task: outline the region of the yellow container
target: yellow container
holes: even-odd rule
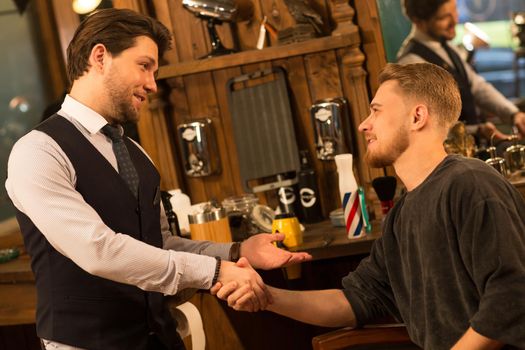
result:
[[[287,248],[293,248],[298,246],[303,243],[303,238],[299,223],[297,219],[293,213],[285,213],[276,215],[272,223],[272,233],[281,233],[285,235],[285,239],[283,241],[284,246]]]

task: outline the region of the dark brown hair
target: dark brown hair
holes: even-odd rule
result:
[[[428,20],[437,12],[441,5],[451,0],[402,0],[405,15],[411,20],[417,19],[422,20]]]
[[[450,127],[452,124],[458,120],[461,110],[462,103],[457,83],[450,73],[444,69],[436,65],[429,63],[418,63],[405,65],[395,64],[389,64],[380,72],[379,79],[380,84],[392,80],[398,83],[403,95],[410,99],[411,98],[424,102],[427,106],[430,114],[436,117],[438,124],[446,128]]]
[[[83,20],[77,29],[67,49],[67,69],[69,84],[83,75],[89,68],[89,56],[93,47],[98,44],[103,44],[106,48],[113,56],[117,56],[123,51],[134,46],[136,37],[141,36],[146,36],[152,39],[158,47],[159,57],[161,57],[165,51],[171,48],[171,36],[167,28],[156,19],[149,17],[127,9],[118,9],[110,8],[100,10],[94,13]]]

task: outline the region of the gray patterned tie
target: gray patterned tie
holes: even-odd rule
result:
[[[119,129],[108,124],[102,128],[101,132],[112,140],[112,147],[117,160],[119,174],[124,180],[137,199],[138,197],[139,176],[131,160],[129,153]]]

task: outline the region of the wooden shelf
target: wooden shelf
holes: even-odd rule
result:
[[[309,40],[304,42],[280,46],[269,47],[262,50],[254,50],[199,60],[179,63],[163,66],[159,68],[158,79],[163,79],[210,71],[244,65],[296,56],[335,49],[349,46],[359,43],[359,35],[357,31],[337,36],[332,36]]]

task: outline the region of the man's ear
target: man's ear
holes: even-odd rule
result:
[[[109,53],[105,47],[104,45],[99,43],[94,46],[91,51],[89,59],[89,62],[91,66],[92,67],[98,71],[101,72],[106,64],[107,64],[107,61]]]
[[[411,129],[414,130],[419,130],[423,128],[429,121],[428,119],[429,117],[428,108],[426,105],[422,104],[418,104],[413,108],[412,112],[411,121]]]

